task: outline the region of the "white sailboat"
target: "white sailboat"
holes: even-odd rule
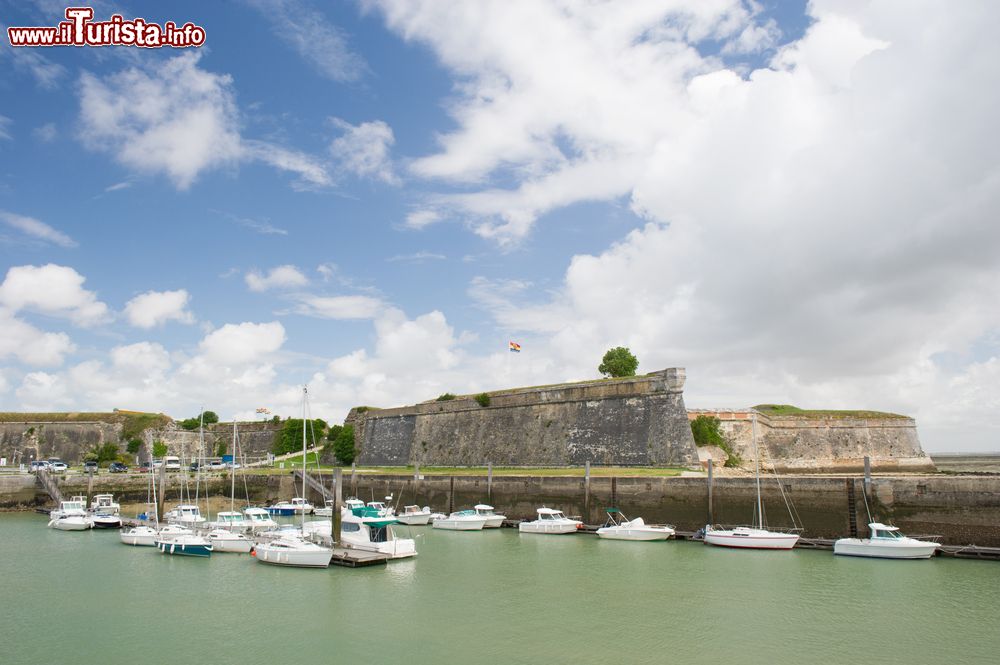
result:
[[[158,534],[156,529],[148,525],[140,525],[138,526],[123,528],[120,532],[120,539],[123,544],[134,546],[142,546],[155,547]],[[153,476],[153,472],[152,459],[150,459],[149,480],[149,485],[147,495],[147,507],[152,504],[154,522],[158,527],[158,520],[155,482]]]
[[[305,518],[306,512],[302,510],[302,536],[286,535],[270,541],[258,543],[255,549],[255,556],[259,562],[271,564],[298,567],[315,567],[324,568],[328,567],[333,555],[333,550],[309,541],[305,539]],[[308,395],[307,387],[303,386],[303,446],[302,469],[302,494],[306,497],[307,449],[306,431]]]
[[[207,533],[207,538],[212,544],[214,552],[249,553],[253,548],[253,542],[244,535],[247,528],[243,515],[235,510],[235,468],[230,468],[231,486],[231,503],[230,510],[218,513],[216,522],[212,523],[214,527]],[[238,450],[238,434],[235,416],[233,422],[233,449],[234,461]]]
[[[704,543],[723,547],[751,549],[791,550],[799,540],[798,529],[783,531],[768,528],[765,523],[760,486],[760,459],[757,441],[757,426],[756,413],[752,419],[752,437],[754,449],[756,473],[756,503],[754,524],[750,526],[740,526],[727,528],[710,525],[705,526]]]

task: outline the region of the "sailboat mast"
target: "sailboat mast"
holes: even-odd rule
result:
[[[237,430],[236,420],[234,415],[233,428],[233,462],[230,468],[231,482],[231,512],[235,512],[235,468],[236,464]]]
[[[306,434],[306,414],[307,392],[307,386],[303,386],[303,421],[302,425],[303,429],[303,446],[302,469],[302,498],[305,499],[306,495],[306,447],[307,443]],[[305,519],[305,511],[301,510],[302,520],[303,536],[305,533],[304,529]]]
[[[752,437],[754,449],[756,485],[758,526],[762,529],[764,528],[761,497],[760,482],[760,464],[758,447],[757,442],[757,418],[756,413],[752,413]]]

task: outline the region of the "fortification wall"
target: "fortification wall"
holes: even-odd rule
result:
[[[483,407],[471,397],[429,402],[406,407],[352,412],[347,421],[354,423],[360,463],[379,465],[475,465],[489,463],[508,465],[582,465],[588,461],[596,464],[697,466],[698,460],[683,401],[684,370],[676,368],[629,379],[568,384],[490,393],[490,405]]]
[[[761,449],[762,461],[774,464],[777,470],[785,472],[805,471],[838,472],[853,472],[863,469],[865,456],[869,457],[875,471],[935,471],[933,461],[922,451],[914,419],[906,417],[879,418],[770,416],[758,413],[758,443]],[[719,417],[721,431],[747,466],[754,465],[751,410],[715,410],[693,409],[688,412],[691,420],[700,415]]]

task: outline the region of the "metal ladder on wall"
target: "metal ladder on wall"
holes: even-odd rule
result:
[[[845,479],[846,484],[848,507],[849,532],[851,538],[858,538],[858,531],[856,505],[855,482],[852,478]]]

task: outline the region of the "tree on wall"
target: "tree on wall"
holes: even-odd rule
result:
[[[142,439],[134,438],[129,440],[127,444],[127,450],[130,454],[134,455],[138,453],[142,446]]]
[[[698,447],[709,446],[714,446],[718,447],[727,453],[728,457],[725,464],[726,467],[738,467],[742,462],[730,443],[721,432],[721,422],[718,417],[704,415],[700,415],[691,422],[692,435]]]
[[[341,430],[333,444],[333,449],[335,457],[343,464],[351,464],[354,460],[356,455],[354,429],[352,425],[346,425]]]
[[[153,457],[157,458],[161,458],[168,454],[168,447],[164,442],[160,441],[154,441],[153,445],[152,450]]]
[[[281,430],[277,433],[272,448],[272,452],[277,455],[287,454],[301,449],[303,438],[303,419],[289,419],[284,422]],[[306,439],[309,446],[318,444],[324,435],[326,424],[321,418],[307,421]]]
[[[610,377],[622,377],[635,376],[637,367],[639,363],[637,358],[633,355],[627,347],[614,347],[606,352],[598,369],[602,375]]]

